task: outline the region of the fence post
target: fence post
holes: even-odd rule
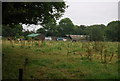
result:
[[[19,69],[19,81],[22,81],[23,77],[23,69]]]

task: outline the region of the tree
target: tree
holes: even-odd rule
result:
[[[39,28],[37,31],[37,33],[45,34],[46,33],[45,28]]]
[[[53,21],[50,22],[43,25],[43,28],[38,29],[37,32],[45,34],[47,36],[56,36],[58,32],[57,31],[57,27],[56,22],[51,22]]]
[[[88,34],[89,34],[91,42],[92,41],[104,41],[105,39],[105,35],[104,28],[105,30],[105,25],[101,25],[103,24],[99,25],[93,25],[88,27],[87,30]]]
[[[47,23],[52,20],[54,20],[54,21],[58,19],[62,16],[65,11],[65,10],[67,7],[65,3],[66,2],[56,2],[58,3],[54,2],[18,2],[20,3],[16,2],[3,2],[2,5],[2,24],[6,25],[9,24],[9,25],[12,24],[20,24],[18,23],[27,24],[36,24],[40,23],[41,25]]]
[[[56,20],[60,18],[63,14],[65,11],[65,10],[67,7],[65,3],[66,2],[56,2],[58,3],[54,2],[18,2],[20,3],[16,2],[3,2],[2,5],[2,24],[4,25],[3,28],[3,36],[12,36],[17,35],[12,32],[14,32],[13,29],[16,29],[14,28],[12,29],[12,26],[17,27],[16,25],[19,25],[20,23],[25,24],[39,24],[43,25],[51,21],[52,22],[56,22]],[[18,30],[21,31],[21,30],[22,29]],[[17,29],[19,29],[18,27]],[[7,31],[9,32],[6,32]]]
[[[19,36],[23,34],[22,29],[23,31],[22,25],[18,24],[16,25],[3,25],[2,28],[2,36],[5,37],[12,37]]]
[[[61,31],[61,36],[63,36],[67,34],[72,34],[74,30],[74,24],[72,22],[69,18],[66,18],[62,19],[59,23],[59,29],[58,29],[60,33]]]
[[[113,41],[120,41],[120,21],[113,21],[109,23],[108,24],[106,28],[106,35],[108,40]]]
[[[79,35],[86,35],[86,31],[85,31],[87,27],[84,25],[77,26],[77,24],[74,29],[74,34]]]

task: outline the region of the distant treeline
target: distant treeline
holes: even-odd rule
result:
[[[79,25],[74,25],[72,21],[68,18],[66,18],[62,19],[59,23],[59,24],[51,22],[43,25],[43,28],[38,29],[37,32],[38,33],[44,34],[46,36],[53,36],[64,37],[66,35],[89,35],[90,37],[90,41],[120,41],[120,21],[113,21],[108,23],[106,27],[104,24],[87,26],[83,25],[77,26]],[[18,24],[19,25],[3,25],[2,28],[2,36],[5,37],[12,37],[19,38],[24,37],[22,38],[26,37],[26,35],[33,33],[35,32],[31,31],[33,32],[27,31],[23,31],[22,25]]]

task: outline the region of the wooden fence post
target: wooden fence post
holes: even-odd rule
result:
[[[19,81],[23,81],[23,69],[19,69]]]

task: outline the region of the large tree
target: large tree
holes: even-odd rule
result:
[[[17,34],[13,34],[13,28],[12,30],[13,26],[15,30],[15,27],[19,29],[17,26],[18,25],[21,23],[24,24],[36,24],[45,25],[47,23],[51,22],[55,23],[57,19],[58,19],[62,16],[65,11],[65,10],[67,7],[65,3],[66,2],[3,2],[2,5],[2,24],[4,25],[3,28],[3,36],[13,36]],[[22,32],[21,28],[20,31]],[[17,33],[20,34],[20,32]],[[21,27],[22,29],[22,26]]]
[[[120,21],[113,21],[109,23],[108,24],[106,28],[106,35],[108,40],[113,41],[120,41]]]
[[[37,23],[43,24],[47,23],[52,20],[55,20],[62,16],[65,11],[66,6],[67,7],[65,3],[66,2],[3,2],[2,5],[2,24],[20,24],[18,23],[27,24],[39,24]]]
[[[58,29],[60,33],[61,31],[62,36],[66,35],[67,34],[73,34],[74,30],[74,25],[72,21],[68,18],[66,18],[62,19],[59,23],[59,29]]]
[[[88,33],[89,37],[90,35],[90,40],[93,41],[104,41],[105,39],[105,34],[104,29],[105,31],[105,25],[101,24],[102,25],[94,25],[88,26],[86,33]]]
[[[43,28],[38,29],[37,32],[40,33],[45,34],[47,36],[57,36],[58,31],[57,28],[58,28],[56,22],[50,21],[50,22],[43,25]]]

